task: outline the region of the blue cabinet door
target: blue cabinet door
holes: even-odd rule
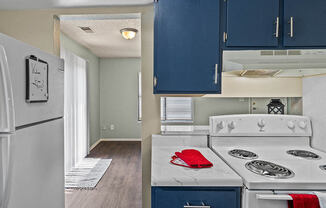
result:
[[[280,23],[279,14],[279,0],[227,0],[226,7],[227,7],[226,16],[226,30],[227,32],[226,47],[269,47],[278,46],[278,38],[280,35],[280,30],[279,32],[280,25],[276,22]]]
[[[209,206],[212,208],[240,208],[240,188],[231,188],[195,187],[152,187],[152,208],[182,208],[186,205],[197,206],[202,206],[204,205]]]
[[[168,94],[179,93],[191,94],[202,93],[219,93],[221,88],[219,57],[220,52],[219,45],[219,4],[220,0],[159,0],[155,4],[154,41],[154,93]]]
[[[326,0],[284,0],[284,46],[326,46]],[[292,36],[291,33],[291,27],[292,29]],[[290,22],[292,17],[292,23]]]

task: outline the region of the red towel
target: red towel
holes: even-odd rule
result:
[[[183,150],[180,152],[175,152],[175,156],[172,157],[171,163],[175,164],[176,165],[192,168],[208,168],[213,166],[213,164],[204,157],[198,150],[190,149],[185,149],[187,150]],[[178,158],[179,158],[187,164],[187,166],[185,165],[180,164],[173,162]]]
[[[320,208],[319,203],[318,197],[316,195],[308,194],[288,194],[292,197],[293,201],[288,201],[288,208]]]

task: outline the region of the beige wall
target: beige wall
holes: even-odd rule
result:
[[[142,20],[142,70],[143,102],[142,145],[143,189],[143,207],[150,207],[150,185],[151,135],[159,132],[160,128],[159,109],[159,99],[152,94],[153,54],[153,5],[147,5],[149,6],[133,7],[119,7],[89,8],[67,9],[39,10],[29,10],[23,11],[19,10],[15,11],[0,11],[0,32],[35,46],[47,52],[58,55],[58,37],[58,22],[54,20],[54,15],[75,14],[103,14],[126,13],[131,13],[142,12],[141,22]]]

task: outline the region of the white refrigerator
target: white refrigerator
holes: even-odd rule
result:
[[[64,67],[63,60],[5,35],[0,34],[0,158],[0,208],[64,208],[64,125],[63,121],[64,97]]]

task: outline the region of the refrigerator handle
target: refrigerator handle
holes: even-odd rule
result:
[[[2,168],[3,174],[2,172],[3,178],[3,188],[1,191],[2,198],[0,200],[0,205],[4,208],[8,206],[9,199],[11,190],[11,180],[12,176],[13,160],[12,156],[13,148],[13,144],[12,138],[13,140],[13,135],[8,135],[0,137],[0,147],[2,150],[1,157],[3,161],[2,162],[3,167]]]
[[[0,119],[6,122],[5,132],[14,132],[15,130],[15,122],[14,107],[14,103],[12,86],[9,68],[9,66],[6,54],[5,49],[1,44],[0,46],[0,72],[1,74],[0,79],[2,77],[2,80],[0,80],[0,85],[2,81],[2,83],[4,87],[4,93],[3,91],[4,98],[0,98],[4,100],[5,107],[5,111],[4,115],[0,115],[0,116],[4,116],[4,118]]]

